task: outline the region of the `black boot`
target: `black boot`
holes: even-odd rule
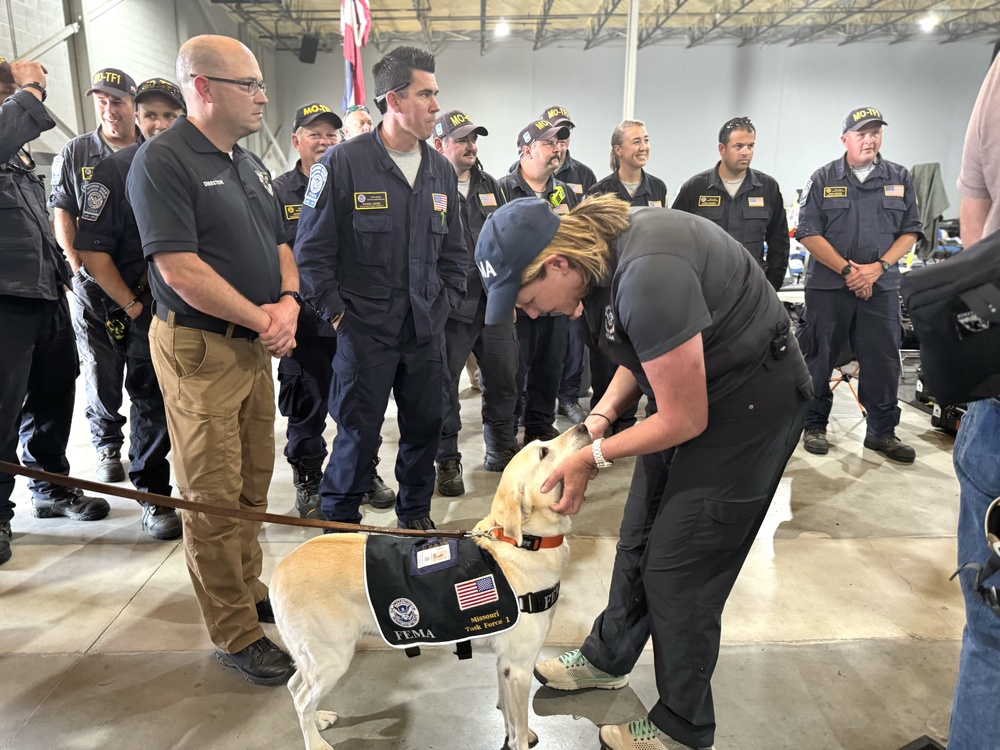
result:
[[[388,487],[378,474],[377,467],[381,459],[377,456],[373,460],[374,465],[372,482],[369,488],[365,493],[363,502],[369,504],[376,509],[386,509],[391,508],[395,505],[396,495],[392,489]]]
[[[319,487],[323,474],[322,467],[324,456],[308,456],[295,460],[289,459],[293,472],[293,483],[296,489],[296,508],[300,516],[304,518],[321,518],[320,507],[321,498],[319,494]]]
[[[437,469],[437,487],[438,491],[441,495],[450,497],[463,495],[465,491],[463,476],[463,470],[461,462],[457,459],[448,459],[438,464]]]

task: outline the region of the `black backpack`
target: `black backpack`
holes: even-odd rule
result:
[[[938,404],[949,405],[1000,396],[1000,230],[948,259],[933,265],[911,271],[903,276],[900,291],[919,341],[922,377],[927,390]]]

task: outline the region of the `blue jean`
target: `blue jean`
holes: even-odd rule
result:
[[[967,621],[963,633],[958,679],[954,695],[948,749],[953,750],[979,750],[996,746],[1000,735],[1000,711],[997,704],[1000,691],[1000,619],[972,589],[976,574],[974,570],[964,570],[961,575]],[[957,542],[959,565],[970,562],[985,564],[990,551],[985,538],[984,525],[985,511],[1000,492],[1000,400],[990,399],[972,403],[962,421],[954,448],[954,462],[961,489]],[[1000,572],[985,582],[1000,587]]]

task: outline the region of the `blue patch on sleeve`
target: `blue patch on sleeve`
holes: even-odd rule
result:
[[[322,192],[327,182],[329,174],[327,168],[322,164],[318,163],[313,165],[311,169],[307,189],[303,201],[303,205],[315,208]]]

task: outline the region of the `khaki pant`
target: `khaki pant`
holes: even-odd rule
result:
[[[150,330],[151,354],[164,399],[178,488],[184,500],[260,512],[265,512],[274,459],[274,394],[270,357],[259,340],[238,339],[169,324],[154,316]],[[255,603],[267,596],[267,588],[260,580],[262,553],[258,538],[260,523],[184,511],[182,515],[186,560],[194,591],[213,642],[224,652],[235,653],[264,636],[256,615]]]

